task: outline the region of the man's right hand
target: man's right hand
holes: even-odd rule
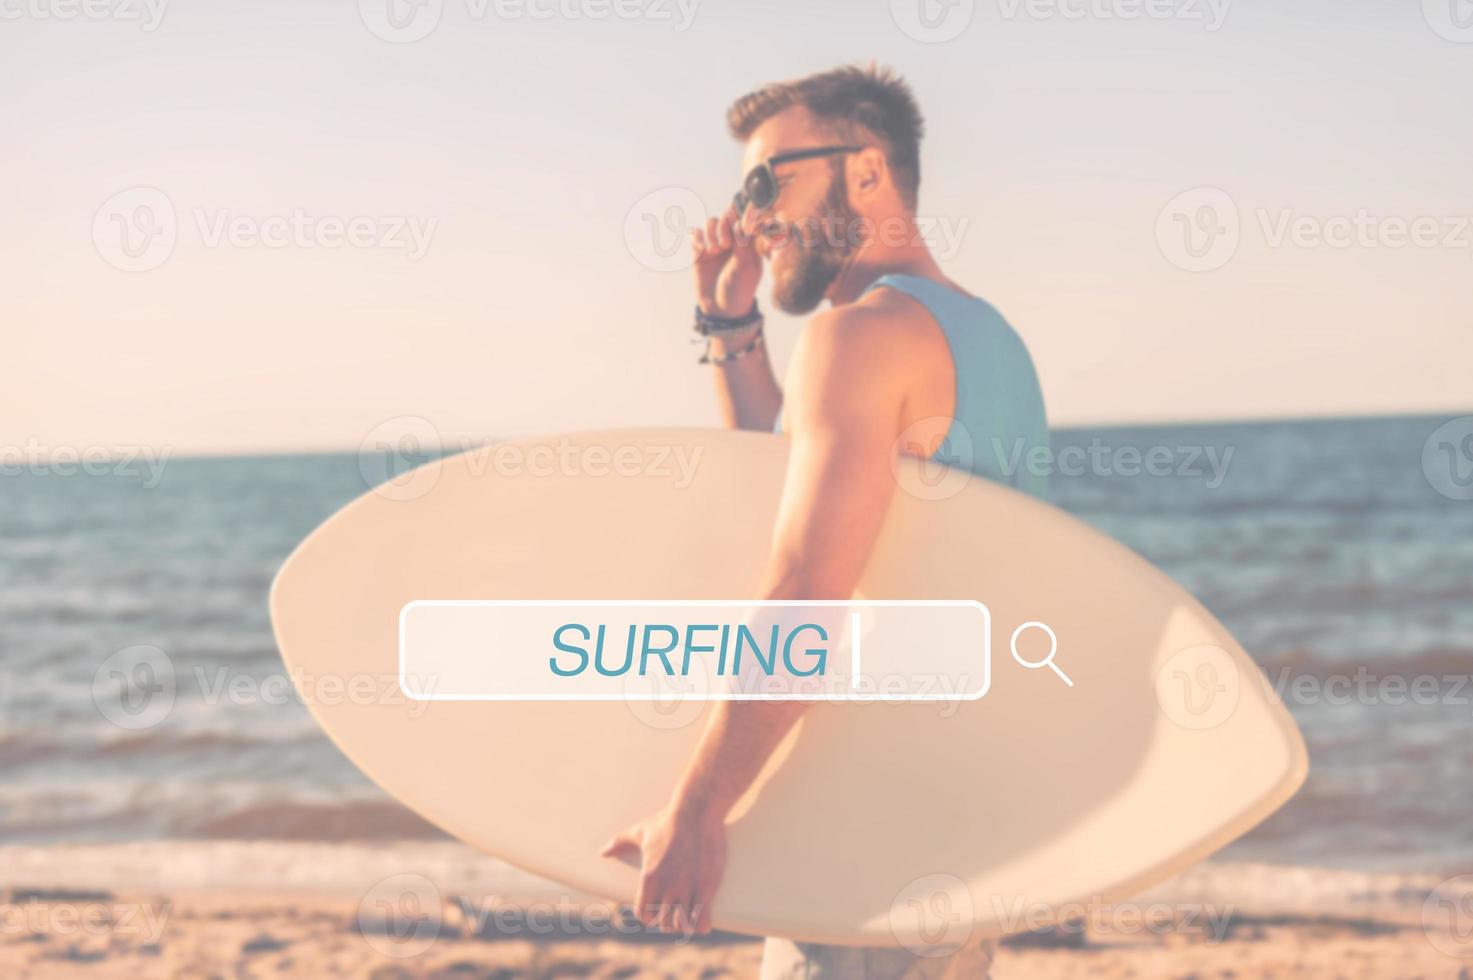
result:
[[[731,205],[720,218],[709,218],[704,229],[698,228],[691,230],[690,237],[694,258],[697,298],[702,311],[712,316],[741,317],[752,309],[762,272],[762,260],[756,250],[753,238],[740,232],[735,207]]]

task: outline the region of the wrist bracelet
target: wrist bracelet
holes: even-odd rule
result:
[[[757,303],[754,298],[752,309],[745,315],[738,317],[726,317],[709,314],[702,311],[698,304],[695,309],[695,332],[703,336],[709,336],[713,334],[729,333],[747,328],[763,321],[763,316]]]
[[[764,346],[763,330],[759,327],[758,331],[751,341],[743,348],[720,355],[712,355],[711,350],[711,340],[707,338],[704,352],[697,363],[721,365],[744,357],[756,351]]]

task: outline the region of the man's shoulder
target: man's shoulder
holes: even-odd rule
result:
[[[815,313],[801,333],[788,379],[792,393],[802,398],[838,399],[857,398],[879,405],[901,402],[910,391],[950,372],[950,355],[947,342],[922,304],[894,290],[875,290],[854,302]]]

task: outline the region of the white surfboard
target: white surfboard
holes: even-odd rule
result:
[[[1201,604],[1139,556],[1052,506],[984,480],[908,458],[895,464],[900,487],[858,593],[865,599],[978,599],[990,613],[994,663],[986,697],[946,704],[814,704],[729,821],[728,868],[712,912],[717,928],[841,944],[920,947],[1037,926],[1079,902],[1120,900],[1192,864],[1249,830],[1291,797],[1307,774],[1304,741],[1248,656]],[[352,502],[307,538],[284,564],[272,589],[271,612],[281,653],[295,677],[398,679],[400,610],[417,600],[729,600],[750,598],[763,569],[786,464],[787,439],[764,434],[674,429],[600,432],[486,448],[432,463]],[[526,870],[609,899],[632,901],[636,871],[598,854],[609,837],[664,805],[711,705],[608,701],[416,701],[405,697],[323,696],[301,691],[318,722],[349,758],[389,793],[450,834]],[[1026,622],[1046,622],[1058,638],[1054,661],[1073,683],[1013,659],[1008,640]],[[1029,646],[1019,656],[1035,663],[1048,651]]]

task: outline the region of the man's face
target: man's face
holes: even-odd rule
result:
[[[768,263],[774,281],[774,300],[781,309],[792,314],[806,314],[818,306],[854,250],[849,231],[854,222],[841,176],[843,156],[798,161],[779,165],[776,170],[779,193],[776,201],[767,209],[748,208],[741,226],[745,232],[755,235],[757,251]],[[790,151],[831,145],[841,142],[816,131],[805,110],[794,108],[778,114],[757,128],[747,143],[743,164],[743,175],[772,156]]]

